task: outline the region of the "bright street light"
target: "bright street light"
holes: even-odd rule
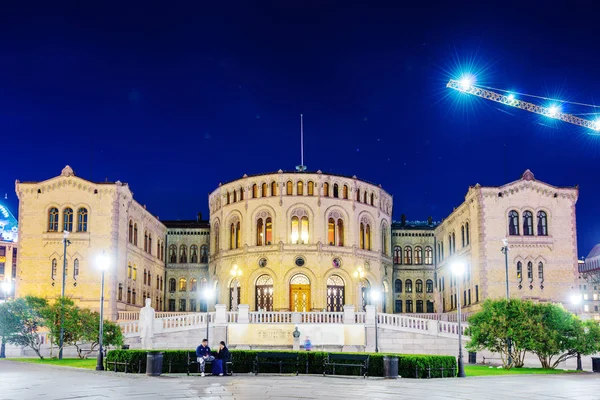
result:
[[[362,279],[364,276],[364,272],[362,268],[363,267],[358,267],[356,271],[354,273],[354,277],[357,278]]]
[[[579,294],[572,294],[570,300],[573,305],[579,305],[581,302],[581,295]]]
[[[459,84],[462,90],[467,90],[471,88],[474,84],[475,80],[474,76],[470,75],[465,75],[459,80]]]
[[[213,290],[211,288],[207,288],[203,293],[204,296],[206,300],[207,300],[211,299],[214,294]]]
[[[11,290],[12,286],[11,282],[7,280],[6,280],[2,282],[1,287],[5,294],[5,297],[6,299]]]
[[[214,295],[214,290],[209,287],[208,287],[204,290],[203,295],[206,300],[206,338],[209,346],[210,346],[209,335],[209,321],[210,317],[209,310],[209,301]]]
[[[240,277],[242,274],[242,270],[240,269],[239,268],[237,264],[234,264],[231,271],[231,275],[235,277]]]
[[[381,293],[379,290],[375,289],[371,289],[369,293],[370,300],[375,303],[376,303],[375,308],[375,352],[377,353],[379,352],[378,343],[378,325],[377,304],[380,302],[381,298]]]
[[[451,264],[451,269],[453,274],[457,276],[462,276],[466,268],[465,269],[465,264],[461,262],[455,262]]]
[[[374,302],[379,303],[379,302],[381,299],[381,292],[377,290],[372,289],[370,292],[370,299]]]

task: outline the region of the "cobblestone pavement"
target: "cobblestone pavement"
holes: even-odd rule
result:
[[[171,399],[193,398],[214,399],[361,399],[425,399],[429,400],[468,399],[482,399],[491,400],[502,399],[555,400],[559,399],[600,400],[600,374],[525,375],[494,377],[476,377],[461,379],[414,380],[410,379],[388,380],[373,378],[365,379],[350,377],[292,376],[267,376],[240,375],[229,377],[190,377],[178,375],[169,375],[158,377],[148,377],[144,375],[120,374],[6,361],[0,361],[0,399],[13,400],[46,399]]]

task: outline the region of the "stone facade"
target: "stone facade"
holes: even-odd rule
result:
[[[600,244],[596,244],[584,260],[579,260],[579,293],[574,293],[573,296],[580,297],[581,304],[572,304],[573,310],[581,314],[586,318],[591,318],[600,321]]]
[[[166,279],[167,285],[165,291],[165,311],[191,312],[206,311],[208,306],[202,293],[208,284],[209,236],[210,231],[208,221],[203,221],[199,213],[197,220],[163,221],[167,228],[167,238]]]
[[[341,311],[343,304],[365,305],[370,301],[369,288],[383,289],[386,294],[385,304],[390,304],[392,272],[391,248],[391,225],[392,197],[380,187],[352,178],[320,173],[279,173],[247,177],[222,185],[209,195],[211,238],[210,282],[217,289],[217,301],[232,309],[237,304],[249,304],[251,309],[306,311],[321,310]]]
[[[442,310],[447,311],[455,310],[457,305],[457,282],[451,274],[451,265],[455,262],[465,263],[466,271],[460,280],[461,290],[461,301],[466,311],[476,311],[485,298],[506,298],[505,254],[501,251],[504,246],[503,239],[507,239],[509,285],[510,297],[518,298],[567,303],[576,285],[577,269],[576,221],[575,206],[578,196],[578,188],[558,188],[536,180],[528,169],[521,179],[499,187],[483,187],[478,184],[470,188],[463,203],[454,210],[435,230],[437,251],[438,283],[442,296]]]
[[[143,206],[136,202],[128,185],[118,181],[113,183],[94,183],[76,176],[71,168],[66,166],[61,175],[42,182],[16,182],[16,192],[19,198],[19,258],[16,289],[16,296],[32,295],[48,298],[55,298],[61,295],[64,257],[64,231],[67,231],[65,295],[71,298],[80,306],[95,310],[99,309],[101,273],[95,259],[102,253],[109,255],[110,263],[105,274],[105,310],[107,318],[116,319],[118,311],[137,310],[143,306],[145,297],[150,297],[155,308],[159,309],[164,290],[164,240],[167,228]]]

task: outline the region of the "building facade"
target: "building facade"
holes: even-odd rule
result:
[[[166,270],[165,311],[192,312],[205,312],[207,308],[206,298],[203,294],[208,284],[209,240],[210,229],[208,220],[203,220],[200,212],[196,220],[166,221],[162,222],[167,226],[167,234],[166,241],[167,247]]]
[[[63,283],[63,266],[66,272],[65,295],[73,299],[77,305],[95,310],[100,309],[101,271],[96,259],[101,254],[106,254],[110,261],[105,276],[105,310],[108,318],[116,319],[118,311],[137,310],[144,305],[144,298],[150,297],[155,308],[160,309],[164,291],[165,270],[164,265],[166,227],[143,206],[136,202],[128,185],[120,182],[94,183],[76,176],[72,169],[67,165],[59,176],[40,182],[16,182],[16,192],[19,199],[19,260],[17,270],[16,295],[20,297],[30,295],[48,298],[60,297]]]
[[[582,304],[573,304],[575,311],[582,313],[585,317],[600,320],[600,244],[596,244],[584,260],[579,260],[579,292],[578,296]]]
[[[478,184],[470,188],[463,203],[454,210],[435,230],[437,253],[437,280],[442,299],[441,311],[451,311],[457,309],[458,295],[465,311],[478,311],[482,301],[489,298],[496,299],[506,297],[506,263],[508,263],[508,281],[510,297],[542,301],[567,303],[577,284],[578,269],[575,204],[578,198],[578,188],[559,188],[536,180],[532,172],[527,170],[520,179],[499,187],[483,187]],[[450,267],[456,262],[462,262],[467,268],[458,283]],[[507,259],[501,249],[508,247]],[[457,292],[459,282],[461,291]]]
[[[301,311],[320,310],[341,311],[345,303],[362,307],[371,301],[370,288],[376,288],[386,294],[382,302],[383,308],[391,302],[392,263],[391,254],[391,227],[392,197],[380,187],[357,179],[320,173],[286,173],[280,171],[270,174],[250,176],[222,185],[209,195],[211,237],[210,283],[217,292],[216,300],[234,310],[238,304],[249,304],[252,310],[282,310]]]
[[[13,296],[17,274],[18,242],[18,225],[16,219],[5,204],[0,203],[0,281],[2,285],[0,288],[0,299],[4,300]]]

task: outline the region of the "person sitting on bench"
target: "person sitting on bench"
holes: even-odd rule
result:
[[[199,363],[201,375],[203,378],[205,375],[205,365],[207,361],[212,362],[215,360],[215,357],[211,355],[211,351],[208,345],[208,339],[203,339],[201,344],[197,347],[196,351],[197,361]]]
[[[219,350],[216,356],[217,359],[212,363],[213,371],[213,375],[217,375],[222,376],[227,373],[227,361],[229,361],[230,355],[229,351],[224,341],[220,342]]]

